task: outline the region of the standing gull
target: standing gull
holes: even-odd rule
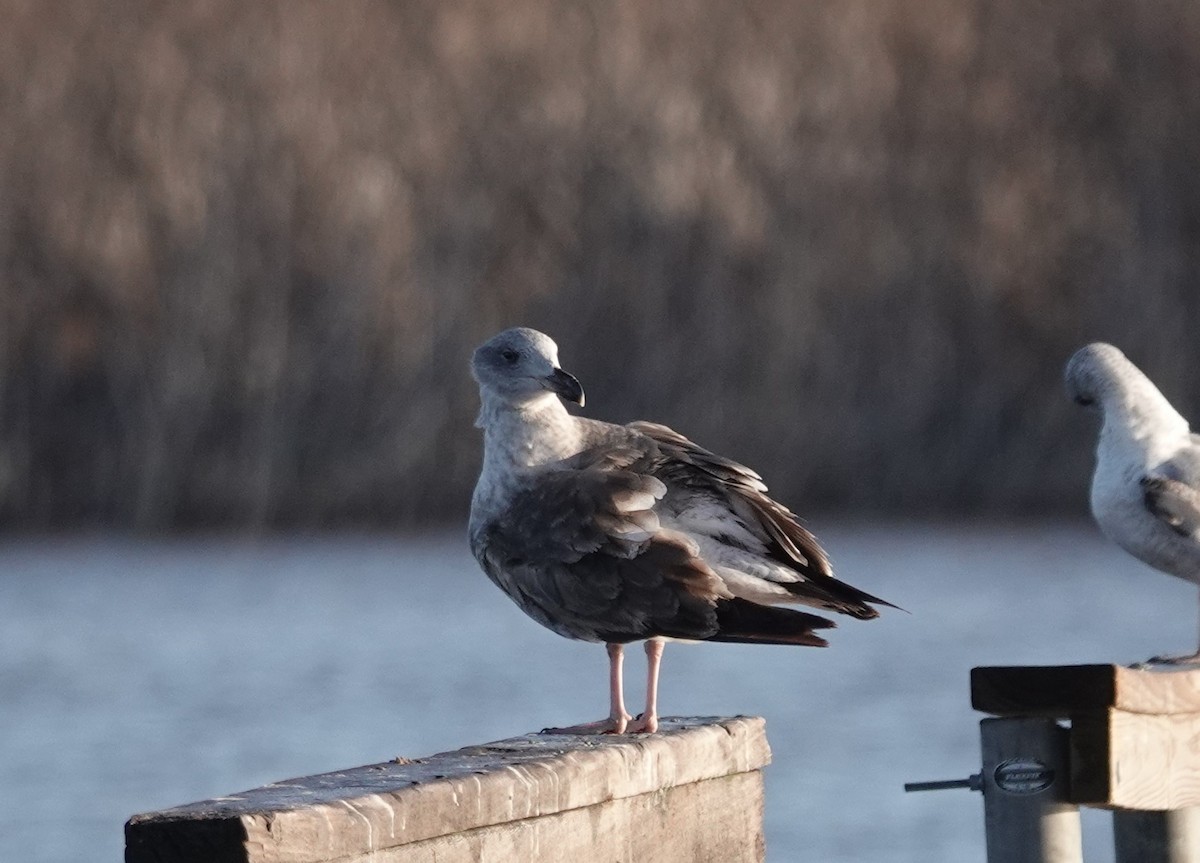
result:
[[[868,619],[879,615],[868,603],[891,605],[834,578],[825,551],[787,508],[770,498],[758,473],[706,450],[665,426],[647,422],[618,425],[570,416],[560,398],[583,406],[580,382],[559,367],[555,342],[536,330],[515,327],[500,333],[474,351],[471,370],[480,387],[481,408],[477,424],[484,432],[483,467],[473,496],[469,527],[471,549],[487,575],[531,617],[563,637],[607,643],[611,708],[606,720],[559,730],[566,732],[654,732],[658,727],[657,688],[664,639],[826,646],[814,631],[836,625],[824,617],[776,606],[796,603]],[[645,711],[635,720],[625,710],[622,681],[623,644],[644,639],[648,663]]]
[[[1065,367],[1068,393],[1079,404],[1098,407],[1104,416],[1097,449],[1097,462],[1091,488],[1091,510],[1103,533],[1132,555],[1161,571],[1196,583],[1200,581],[1200,436],[1191,433],[1187,422],[1152,383],[1121,351],[1109,344],[1095,342],[1077,351]],[[1153,658],[1151,662],[1183,663],[1200,661],[1200,638],[1195,653],[1183,656]]]

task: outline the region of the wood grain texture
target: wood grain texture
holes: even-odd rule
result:
[[[1165,667],[1158,670],[1138,669],[1115,665],[1074,665],[1070,666],[979,667],[971,670],[971,699],[975,709],[995,715],[1017,715],[1067,718],[1076,713],[1114,708],[1129,713],[1160,715],[1200,713],[1200,671]]]
[[[1072,719],[1071,740],[1072,797],[1075,802],[1093,806],[1142,810],[1173,810],[1200,804],[1200,714],[1172,714],[1157,716],[1110,709],[1079,714]]]
[[[132,817],[126,826],[126,863],[162,863],[187,860],[297,863],[349,860],[423,841],[563,813],[759,770],[771,760],[762,718],[737,718],[666,719],[656,735],[602,736],[529,735],[401,763],[386,763],[286,781],[230,796]],[[710,802],[716,812],[721,801]]]
[[[644,863],[762,863],[766,854],[762,833],[763,787],[761,770],[717,778],[549,815],[462,832],[367,854],[341,858],[335,863],[476,863],[480,861],[528,861],[532,863]]]

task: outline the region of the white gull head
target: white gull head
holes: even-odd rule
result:
[[[471,363],[472,375],[479,385],[485,405],[490,402],[517,407],[539,400],[552,393],[581,406],[584,402],[583,390],[577,379],[559,367],[556,342],[543,333],[526,327],[515,327],[503,331],[490,339],[475,350]]]
[[[1079,349],[1070,359],[1066,367],[1065,380],[1068,395],[1079,405],[1096,407],[1104,414],[1104,435],[1116,434],[1135,440],[1187,435],[1188,424],[1147,377],[1118,348],[1106,343],[1096,342]]]

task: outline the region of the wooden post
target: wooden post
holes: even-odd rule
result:
[[[406,759],[278,783],[250,791],[133,817],[126,825],[126,863],[367,863],[386,860],[390,863],[472,863],[479,860],[568,861],[575,863],[760,863],[764,859],[762,767],[771,759],[762,718],[665,718],[654,735],[581,736],[534,734],[413,760]]]
[[[1200,863],[1200,806],[1170,811],[1150,811],[1118,810],[1113,812],[1113,829],[1117,863]]]
[[[1069,802],[1068,732],[1049,719],[1033,718],[984,719],[981,723],[981,738],[987,855],[987,863],[1082,863],[1082,833],[1078,806]]]
[[[1119,863],[1200,863],[1200,670],[1184,668],[1143,669],[1109,665],[977,668],[972,670],[972,704],[979,710],[1003,716],[1069,719],[1070,800],[1076,804],[1114,810],[1114,839]]]

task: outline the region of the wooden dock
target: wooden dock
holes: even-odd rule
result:
[[[532,734],[409,761],[399,760],[282,782],[224,797],[134,816],[126,825],[126,863],[362,863],[366,861],[464,863],[482,860],[561,861],[580,863],[653,860],[657,863],[759,863],[764,859],[762,769],[771,759],[762,718],[667,718],[656,735],[580,736]]]

